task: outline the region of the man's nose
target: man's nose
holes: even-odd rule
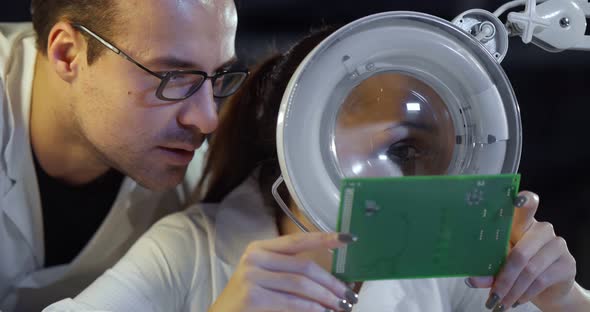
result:
[[[214,98],[212,85],[210,81],[205,81],[205,82],[198,91],[189,98],[185,100],[184,107],[178,117],[178,122],[183,126],[189,128],[193,127],[198,128],[201,133],[206,134],[210,134],[216,130],[219,122],[217,104]]]

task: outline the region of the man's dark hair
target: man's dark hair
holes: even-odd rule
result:
[[[98,34],[110,39],[114,33],[115,23],[116,4],[114,0],[32,0],[31,9],[33,25],[37,35],[37,48],[43,55],[47,54],[48,37],[50,32],[54,25],[60,21],[65,21],[82,24]],[[95,40],[88,40],[88,63],[92,64],[100,55],[105,50],[104,46]]]

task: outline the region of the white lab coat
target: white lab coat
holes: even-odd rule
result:
[[[156,193],[146,190],[129,178],[125,178],[111,210],[96,234],[71,264],[44,269],[44,247],[42,213],[39,193],[29,137],[29,119],[32,84],[36,57],[35,36],[31,23],[0,24],[0,311],[38,311],[48,304],[62,298],[76,295],[121,258],[138,237],[160,218],[172,212],[178,211],[199,175],[204,151],[199,151],[191,166],[190,174],[183,185],[174,191]]]
[[[220,294],[234,271],[244,250],[251,241],[277,238],[278,232],[273,209],[264,205],[255,178],[250,178],[230,194],[219,204],[206,204],[196,205],[186,211],[169,216],[160,221],[139,240],[113,269],[109,270],[76,298],[63,300],[47,308],[43,312],[70,311],[173,312],[177,311],[196,312],[205,312]],[[483,307],[489,291],[469,289],[462,278],[434,279],[364,282],[359,295],[359,302],[354,308],[354,312],[412,312],[489,311]],[[530,303],[512,310],[518,312],[540,311]]]

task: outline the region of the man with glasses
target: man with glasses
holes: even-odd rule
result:
[[[205,137],[217,128],[217,101],[236,92],[248,75],[247,70],[236,70],[234,45],[237,19],[234,3],[228,0],[32,0],[33,24],[0,24],[0,311],[34,311],[61,298],[74,296],[121,257],[136,239],[159,218],[182,207],[198,176]]]

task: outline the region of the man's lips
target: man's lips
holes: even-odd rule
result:
[[[197,144],[197,145],[181,143],[176,143],[178,144],[169,144],[161,146],[160,147],[165,149],[174,150],[178,150],[183,151],[195,153],[193,152],[199,149],[202,143]]]
[[[176,144],[170,144],[163,146],[159,146],[158,149],[162,154],[166,162],[175,165],[187,166],[192,160],[194,156],[195,152],[201,145],[195,145],[180,143]]]

